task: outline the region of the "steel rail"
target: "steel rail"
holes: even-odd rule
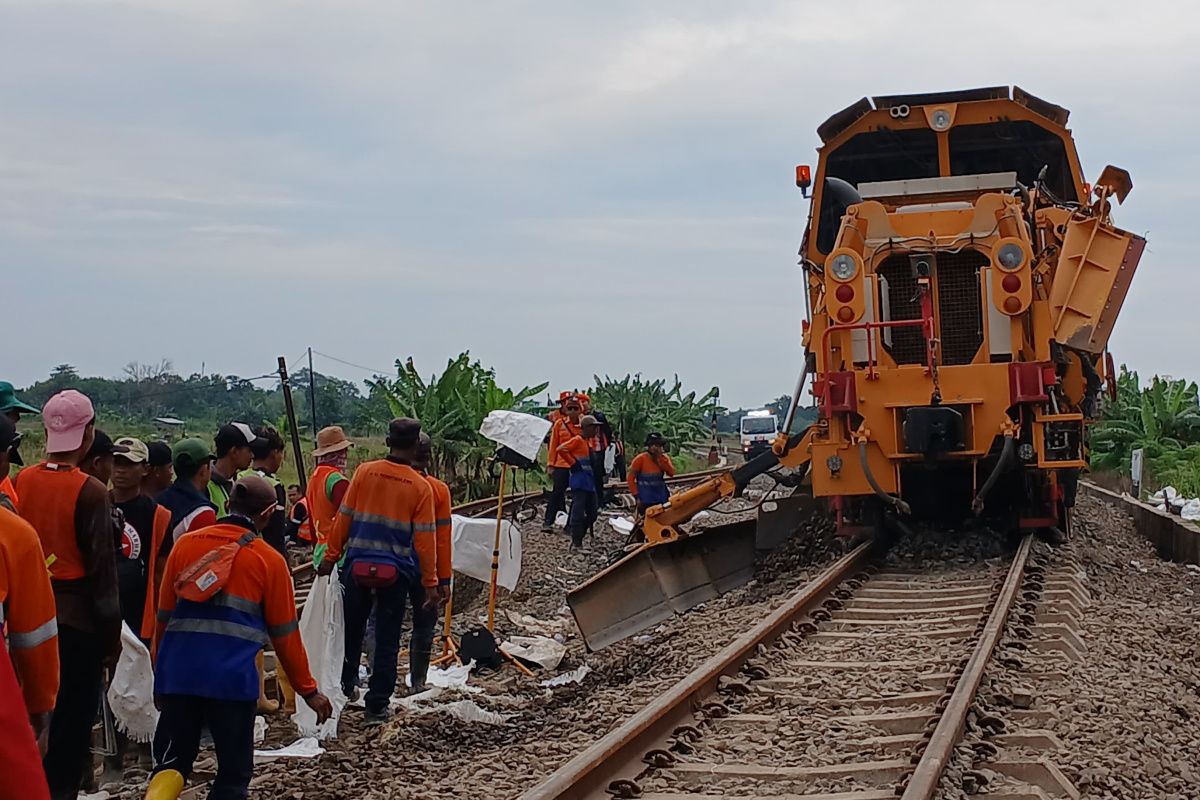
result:
[[[1030,533],[1023,538],[985,625],[926,747],[905,786],[901,800],[931,800],[936,794],[941,777],[965,729],[967,717],[992,655],[1001,639],[1020,589],[1031,552],[1032,538]]]
[[[873,543],[867,541],[843,556],[790,596],[776,609],[627,721],[593,744],[522,796],[524,800],[576,800],[590,796],[600,797],[610,782],[620,776],[631,777],[645,769],[641,759],[648,752],[662,746],[661,742],[715,691],[722,676],[735,675],[745,662],[756,653],[760,645],[769,644],[785,632],[798,617],[825,599],[834,588],[861,570],[872,555]]]

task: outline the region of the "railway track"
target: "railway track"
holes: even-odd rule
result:
[[[864,544],[842,557],[760,622],[646,708],[588,748],[523,796],[528,800],[560,800],[609,797],[672,800],[746,796],[814,800],[880,800],[897,797],[925,800],[934,797],[941,777],[963,735],[970,709],[991,656],[999,643],[1030,566],[1031,538],[1026,536],[1010,558],[946,563],[927,568],[902,562],[880,567],[871,544]]]

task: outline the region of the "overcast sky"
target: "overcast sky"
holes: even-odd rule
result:
[[[1136,185],[1117,221],[1151,239],[1113,341],[1116,358],[1144,371],[1200,378],[1196,269],[1200,27],[1189,3],[944,3],[474,2],[267,2],[263,0],[143,0],[65,3],[0,1],[0,263],[6,342],[0,376],[23,386],[67,361],[86,374],[117,375],[126,362],[170,359],[178,370],[260,375],[308,347],[375,369],[411,354],[427,374],[466,348],[515,386],[550,380],[554,389],[587,385],[592,374],[678,375],[693,389],[718,384],[727,406],[756,404],[790,390],[800,361],[801,280],[795,261],[807,207],[792,183],[795,163],[815,163],[816,125],[863,95],[1015,84],[1067,108],[1088,178],[1110,162],[1129,168]],[[318,357],[317,370],[358,380],[363,371]]]

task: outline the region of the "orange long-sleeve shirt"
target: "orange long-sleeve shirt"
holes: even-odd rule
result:
[[[390,459],[382,459],[364,464],[357,469],[344,498],[328,542],[325,560],[336,562],[345,551],[348,563],[358,559],[382,560],[395,563],[402,572],[419,573],[423,587],[438,586],[437,562],[436,519],[433,489],[421,474],[409,466]]]
[[[448,485],[436,477],[425,475],[433,491],[436,532],[436,571],[439,585],[449,585],[452,578],[452,540],[451,495]]]
[[[551,430],[550,439],[548,446],[548,466],[556,468],[569,468],[574,460],[566,459],[560,454],[560,447],[570,439],[580,435],[581,431],[578,425],[566,417],[561,417],[554,424]]]
[[[676,476],[676,469],[669,455],[663,453],[656,459],[647,452],[642,452],[635,457],[629,466],[627,472],[627,482],[631,493],[636,497],[638,493],[637,478],[638,474],[654,475],[664,473],[668,477]]]
[[[158,597],[156,679],[156,693],[231,698],[250,688],[256,697],[258,680],[253,657],[262,644],[248,638],[248,632],[260,626],[263,639],[269,639],[296,693],[304,697],[318,691],[299,632],[290,568],[282,556],[262,538],[255,538],[239,550],[226,583],[214,598],[202,604],[179,599],[174,588],[178,573],[212,550],[246,535],[247,527],[231,522],[224,522],[183,535],[169,553]]]
[[[59,685],[59,664],[55,599],[38,534],[29,523],[6,509],[0,507],[0,627],[4,627],[15,669],[18,675],[28,713],[39,713],[51,710],[54,706]]]

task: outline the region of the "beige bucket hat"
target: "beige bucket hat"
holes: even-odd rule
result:
[[[348,438],[340,426],[329,426],[319,431],[317,435],[317,448],[312,452],[312,456],[322,456],[348,449],[354,445]]]

